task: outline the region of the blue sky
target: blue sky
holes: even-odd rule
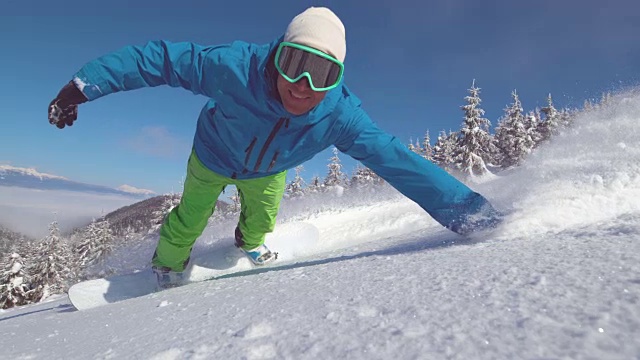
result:
[[[601,93],[637,85],[640,65],[640,3],[630,0],[596,1],[483,1],[461,0],[332,1],[286,0],[182,1],[178,2],[113,0],[96,2],[75,0],[43,1],[8,1],[0,3],[0,121],[1,125],[0,164],[29,167],[80,181],[117,187],[126,184],[162,193],[178,188],[184,173],[199,110],[207,99],[179,89],[164,87],[115,94],[80,106],[78,123],[71,129],[59,130],[48,124],[45,109],[57,92],[85,62],[122,47],[158,39],[214,44],[226,43],[237,39],[266,44],[283,33],[291,18],[309,6],[328,6],[340,16],[347,28],[346,84],[362,99],[364,107],[378,125],[406,142],[411,138],[422,137],[428,129],[434,139],[441,129],[459,129],[462,118],[461,106],[473,79],[480,88],[486,116],[494,126],[510,100],[510,93],[516,88],[527,111],[544,104],[547,93],[552,93],[557,107],[581,105],[586,98],[599,98]],[[305,164],[304,177],[325,176],[329,150]],[[355,163],[342,156],[347,172],[353,170]]]

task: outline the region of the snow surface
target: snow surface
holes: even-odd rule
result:
[[[581,115],[574,128],[535,152],[525,165],[489,181],[473,186],[510,214],[498,230],[464,239],[441,228],[415,204],[405,199],[320,212],[302,219],[318,227],[321,240],[299,263],[282,268],[203,282],[81,312],[74,311],[64,295],[46,303],[0,312],[1,357],[11,359],[391,359],[640,359],[640,116],[640,96],[632,92],[615,97],[609,107]],[[231,241],[233,223],[223,228],[213,226],[203,235],[194,251],[203,251],[221,241]],[[145,263],[149,245],[129,250]]]

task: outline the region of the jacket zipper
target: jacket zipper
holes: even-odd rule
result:
[[[249,161],[251,153],[257,141],[257,137],[254,137],[250,144],[245,150],[246,155],[245,158],[245,163],[244,161],[245,169]]]
[[[276,124],[269,135],[264,145],[261,150],[258,158],[254,168],[254,172],[258,172],[259,169],[265,155],[270,145],[275,137],[277,133],[285,122],[286,120],[288,125],[288,118],[281,117]],[[272,164],[270,164],[270,169],[275,163],[275,159],[272,159]]]
[[[278,156],[279,155],[279,151],[276,151],[273,157],[267,170],[267,171],[271,171],[275,164]]]

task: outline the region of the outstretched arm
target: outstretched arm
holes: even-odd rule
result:
[[[336,145],[338,149],[361,162],[406,196],[417,203],[439,223],[453,231],[463,234],[484,228],[495,226],[499,220],[499,214],[484,197],[472,190],[439,167],[411,151],[396,138],[380,129],[372,122],[364,111],[358,108],[351,121],[347,122]]]
[[[232,51],[230,45],[206,47],[187,42],[179,43],[172,43],[164,41],[155,41],[142,46],[129,46],[103,56],[84,65],[49,105],[48,114],[49,122],[61,129],[67,126],[71,126],[77,117],[77,105],[116,92],[163,85],[186,88],[196,94],[201,94],[213,98],[219,87],[219,81],[225,78],[227,69],[222,65],[222,58],[242,58],[249,49],[243,46],[236,46]]]
[[[215,82],[212,77],[220,63],[220,57],[227,50],[228,46],[207,47],[187,42],[173,43],[165,41],[154,41],[142,46],[129,46],[98,58],[84,65],[74,76],[74,82],[89,100],[94,100],[102,96],[117,92],[162,85],[168,85],[174,87],[182,87],[195,93],[213,97],[215,90]]]

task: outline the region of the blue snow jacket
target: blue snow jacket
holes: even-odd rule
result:
[[[151,42],[143,46],[130,46],[106,55],[88,63],[76,74],[74,80],[88,99],[92,100],[116,92],[163,85],[183,88],[210,98],[200,114],[194,140],[194,150],[204,165],[214,172],[231,178],[246,179],[268,176],[297,166],[330,146],[334,146],[371,169],[403,194],[417,203],[442,225],[456,232],[466,233],[479,224],[470,221],[470,216],[493,209],[486,199],[473,191],[437,166],[411,151],[396,138],[378,128],[361,107],[361,102],[344,84],[328,92],[322,102],[308,113],[295,117],[284,109],[276,89],[276,73],[272,64],[274,51],[282,37],[269,44],[259,45],[239,41],[219,46],[203,46],[192,43]]]

